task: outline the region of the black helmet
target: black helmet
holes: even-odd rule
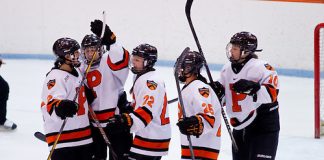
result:
[[[101,41],[99,37],[93,34],[89,34],[91,35],[86,35],[83,39],[81,44],[82,48],[83,49],[84,49],[91,46],[101,46]]]
[[[53,51],[57,58],[55,64],[56,67],[58,67],[64,63],[71,65],[71,67],[79,67],[81,63],[79,61],[78,56],[76,57],[74,53],[80,49],[80,45],[79,44],[76,40],[69,38],[64,37],[66,38],[61,38],[55,41],[52,48],[53,48]],[[69,55],[70,57],[70,59],[68,59],[64,56]],[[71,63],[66,63],[66,61],[68,61]]]
[[[54,54],[58,57],[65,57],[65,55],[70,54],[74,54],[74,52],[80,49],[80,46],[76,40],[69,38],[61,38],[57,40],[56,40],[54,44],[53,45],[53,50]]]
[[[241,49],[242,52],[243,50],[245,54],[250,53],[252,53],[256,51],[258,43],[257,38],[256,36],[248,32],[243,31],[243,32],[236,33],[235,36],[234,34],[230,40],[230,43],[234,45],[239,45]]]
[[[143,58],[144,60],[144,68],[146,71],[152,69],[154,67],[155,63],[157,60],[157,48],[149,44],[142,44],[133,49],[132,54],[134,56],[138,56]],[[133,73],[137,73],[139,72],[135,70],[133,66],[131,69]]]
[[[255,52],[259,52],[263,50],[257,50],[258,43],[257,38],[256,36],[248,32],[243,31],[243,32],[236,33],[236,34],[231,37],[230,41],[227,45],[226,48],[226,52],[227,56],[230,61],[230,62],[239,64],[244,62],[245,61],[250,59],[251,58],[257,58],[257,56],[255,53]],[[234,59],[232,54],[232,50],[235,46],[239,47],[240,53],[240,58],[238,59]]]
[[[201,54],[195,51],[188,51],[182,58],[180,61],[181,64],[178,72],[179,74],[179,80],[183,82],[187,79],[186,75],[190,73],[190,74],[197,75],[197,77],[200,73],[201,68],[202,68],[204,63],[204,59]]]
[[[99,63],[103,54],[104,50],[102,45],[101,44],[101,39],[97,36],[93,34],[89,34],[91,35],[86,35],[83,39],[81,45],[82,56],[84,60],[87,64],[91,64],[90,63],[92,57],[88,58],[86,57],[85,52],[86,48],[91,47],[95,47],[96,50],[98,55],[99,55],[99,58],[94,60],[92,64],[92,66],[97,66]]]

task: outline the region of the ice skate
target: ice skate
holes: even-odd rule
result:
[[[0,125],[0,130],[5,130],[9,131],[14,130],[17,128],[17,125],[13,122],[7,119],[3,125]]]

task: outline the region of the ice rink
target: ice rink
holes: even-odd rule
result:
[[[0,131],[0,160],[37,160],[46,159],[48,154],[48,149],[47,144],[36,139],[33,135],[35,131],[39,131],[43,132],[43,122],[40,110],[40,96],[43,82],[45,75],[53,65],[53,60],[17,60],[5,59],[6,64],[0,68],[0,73],[10,86],[10,94],[8,104],[8,113],[7,118],[15,122],[18,126],[17,130],[10,132],[6,132]],[[278,150],[276,159],[281,160],[324,160],[324,138],[320,139],[314,139],[314,102],[313,79],[282,76],[279,75],[279,80],[281,84],[279,95],[281,129]],[[176,103],[169,105],[169,110],[172,126],[172,138],[168,156],[163,158],[165,160],[175,160],[180,159],[180,148],[179,131],[175,124],[177,120],[177,108]],[[177,97],[177,93],[173,73],[173,68],[157,66],[157,70],[166,82],[168,97],[170,99]],[[219,160],[227,160],[231,159],[230,140],[226,128],[222,124],[222,143]],[[132,75],[129,75],[125,89],[129,90],[131,86]],[[213,70],[212,74],[215,80],[219,77],[219,72]]]

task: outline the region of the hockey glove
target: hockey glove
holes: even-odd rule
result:
[[[131,127],[133,123],[133,121],[129,114],[123,113],[125,114],[117,115],[116,115],[109,119],[107,125],[105,129],[106,132],[112,134],[116,134],[124,132],[129,132]]]
[[[130,102],[128,102],[126,93],[124,90],[119,96],[119,97],[117,105],[118,109],[119,107],[120,113],[132,113],[133,111],[133,107],[132,107]]]
[[[201,117],[197,116],[193,116],[186,118],[182,118],[178,120],[177,126],[178,126],[181,133],[187,135],[193,135],[197,137],[198,139],[201,134],[202,134],[204,127]]]
[[[0,68],[3,63],[2,59],[0,59]]]
[[[216,81],[212,83],[209,83],[209,84],[216,94],[219,100],[219,102],[222,102],[222,100],[225,95],[225,89],[221,83],[217,81]]]
[[[61,100],[57,106],[55,106],[55,111],[56,115],[60,117],[63,120],[67,118],[65,117],[72,117],[77,113],[78,109],[78,104],[76,102],[66,99],[65,100]]]
[[[111,31],[108,25],[106,25],[103,37],[101,40],[102,41],[101,43],[102,45],[106,45],[107,50],[109,50],[110,49],[110,45],[115,43],[116,42],[116,38],[115,34]],[[100,20],[94,20],[93,22],[92,20],[90,27],[91,25],[91,31],[99,37],[100,37],[102,32],[103,22]]]
[[[236,92],[238,93],[242,93],[250,95],[254,95],[260,88],[260,84],[256,82],[251,81],[243,79],[241,79],[235,83],[234,84],[232,89]]]

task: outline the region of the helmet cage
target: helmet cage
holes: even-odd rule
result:
[[[101,41],[100,38],[93,34],[89,35],[86,35],[82,41],[81,46],[81,57],[82,57],[84,62],[89,65],[92,59],[92,56],[88,56],[88,52],[96,52],[92,54],[98,54],[97,58],[94,59],[92,63],[92,67],[96,67],[99,66],[102,56],[105,51],[103,45],[101,45]]]

